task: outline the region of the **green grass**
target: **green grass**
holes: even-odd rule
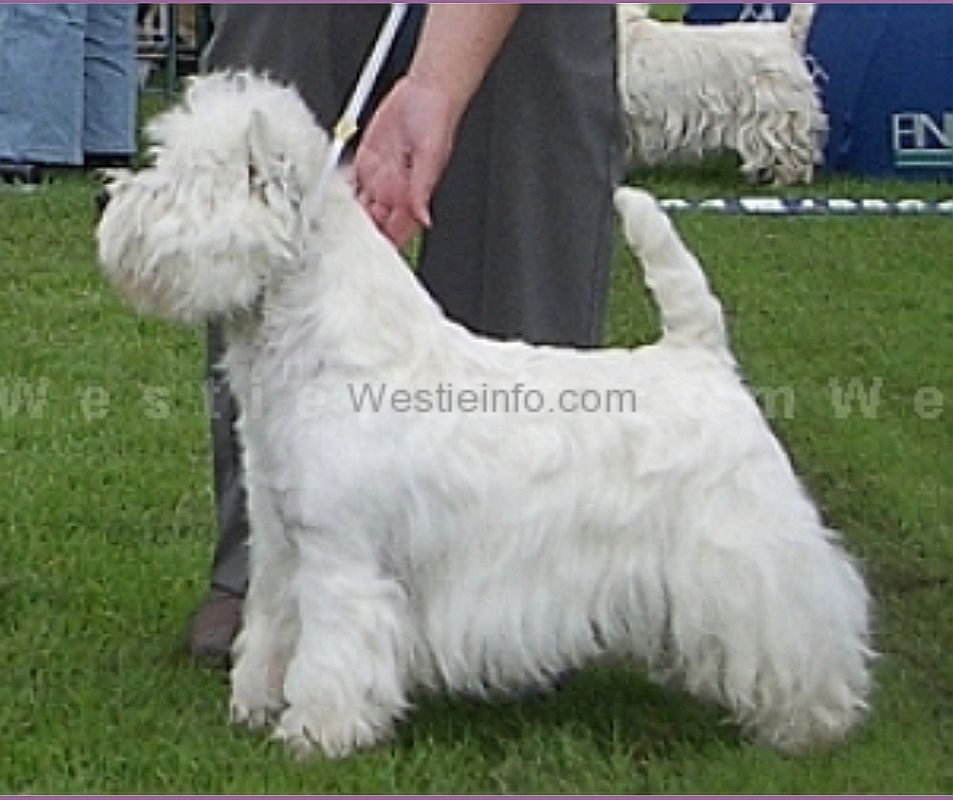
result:
[[[650,684],[638,670],[606,666],[584,671],[552,695],[498,703],[424,698],[393,744],[345,761],[299,764],[261,737],[226,726],[226,675],[192,665],[182,649],[186,619],[204,591],[213,538],[206,427],[200,390],[203,356],[199,334],[135,318],[99,278],[94,261],[91,181],[63,175],[34,193],[0,193],[0,344],[0,793],[932,793],[953,791],[953,592],[953,423],[953,306],[953,227],[948,219],[765,219],[686,215],[677,222],[726,304],[738,357],[826,516],[862,560],[876,597],[877,645],[881,652],[871,719],[848,744],[831,752],[792,760],[742,740],[720,713]],[[606,338],[631,345],[654,337],[654,312],[620,247]],[[645,180],[662,195],[749,194],[724,163],[711,168],[650,173]],[[830,180],[811,190],[817,193],[950,196],[950,186],[866,185]],[[830,382],[881,388],[877,408],[838,409]],[[933,402],[929,415],[914,405],[919,393]]]

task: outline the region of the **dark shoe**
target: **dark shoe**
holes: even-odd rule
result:
[[[228,665],[232,643],[240,628],[243,598],[225,591],[213,588],[193,617],[189,633],[189,649],[192,657],[201,662],[216,666]]]
[[[42,171],[38,165],[32,163],[5,161],[0,160],[0,182],[11,184],[29,184],[33,185],[38,184],[42,181]]]

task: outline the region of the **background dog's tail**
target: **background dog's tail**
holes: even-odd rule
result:
[[[615,206],[622,219],[625,237],[631,249],[643,263],[646,284],[652,292],[660,311],[665,341],[706,348],[731,361],[721,305],[712,293],[700,264],[683,243],[668,217],[651,195],[644,191],[622,186],[615,193]]]
[[[804,53],[806,49],[806,45],[815,12],[815,5],[808,3],[792,3],[789,17],[787,21],[788,27],[792,41],[799,52]]]
[[[631,3],[627,4],[617,4],[616,8],[617,20],[618,24],[624,28],[628,23],[636,23],[649,17],[650,15],[651,4],[640,4]]]

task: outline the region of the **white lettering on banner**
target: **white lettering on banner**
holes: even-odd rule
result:
[[[943,113],[942,124],[929,114],[921,112],[898,112],[891,116],[891,138],[893,146],[895,166],[899,168],[953,168],[953,110]]]

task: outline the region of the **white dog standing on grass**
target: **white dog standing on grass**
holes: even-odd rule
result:
[[[136,174],[116,174],[97,236],[104,273],[137,308],[189,323],[217,316],[227,319],[229,347],[225,362],[242,408],[251,526],[251,582],[231,679],[231,716],[252,726],[267,725],[296,751],[340,756],[387,739],[420,686],[480,693],[546,686],[567,670],[607,655],[634,660],[703,698],[723,704],[746,730],[789,753],[842,738],[862,716],[869,687],[868,598],[862,579],[806,495],[781,448],[736,374],[719,307],[698,265],[648,194],[620,189],[616,202],[661,311],[665,334],[656,344],[632,350],[581,351],[482,340],[447,320],[357,203],[344,177],[337,175],[319,205],[311,194],[328,142],[295,92],[249,74],[210,76],[193,81],[182,104],[151,124],[155,165]],[[461,396],[517,399],[516,386],[554,404],[559,397],[624,391],[636,405],[592,413],[553,408],[433,408],[422,401],[445,387]],[[358,408],[355,398],[369,387],[386,387],[394,401]]]
[[[619,35],[619,85],[632,158],[639,163],[654,164],[695,159],[722,150],[735,151],[741,159],[741,173],[752,182],[768,181],[780,185],[811,182],[815,165],[820,163],[828,125],[804,51],[814,11],[813,4],[792,4],[790,18],[784,22],[744,22],[704,25],[659,22],[650,18],[648,4],[619,4],[617,12]]]

